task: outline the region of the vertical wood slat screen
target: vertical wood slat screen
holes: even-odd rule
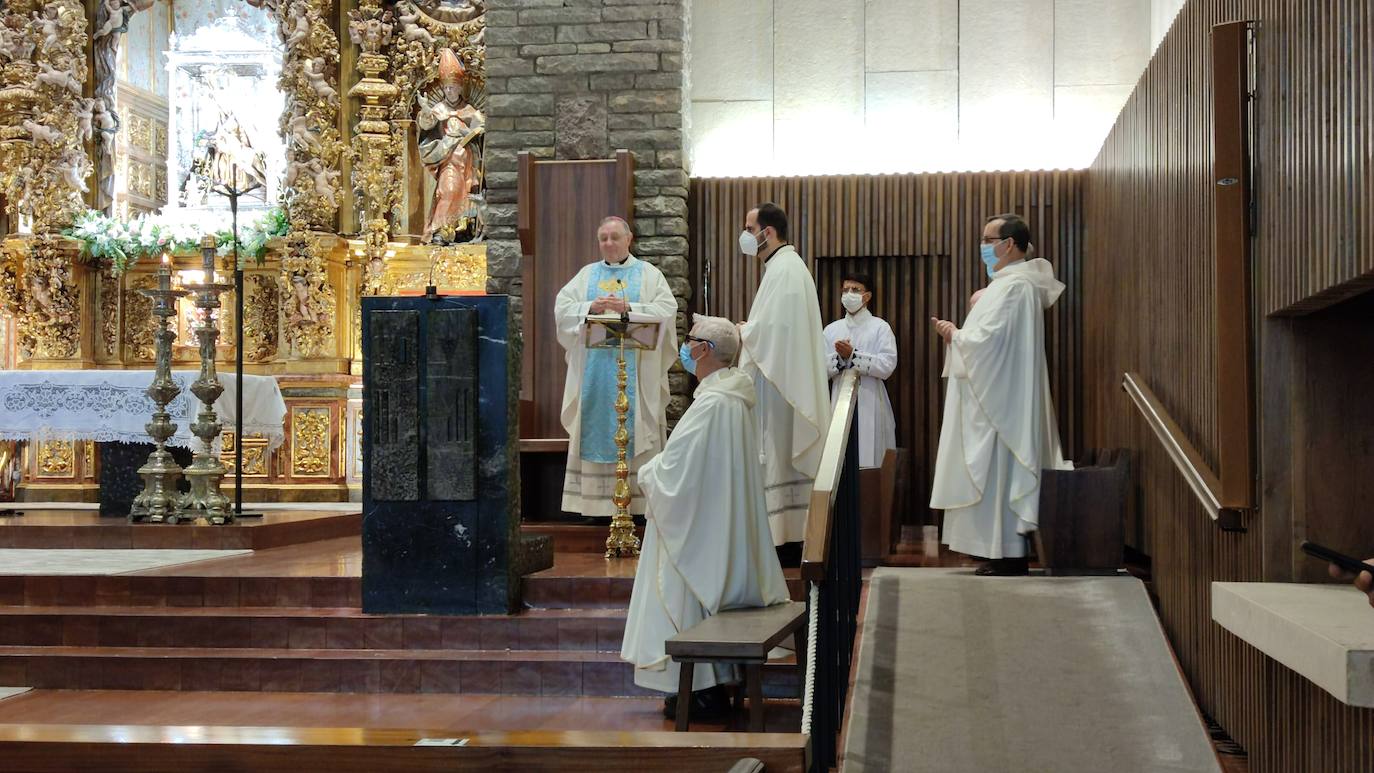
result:
[[[1160,617],[1201,706],[1247,749],[1253,773],[1374,771],[1374,710],[1350,708],[1211,622],[1210,582],[1265,580],[1265,534],[1278,512],[1262,512],[1246,533],[1222,533],[1197,507],[1183,482],[1119,389],[1124,371],[1140,372],[1215,470],[1218,445],[1213,202],[1209,36],[1217,23],[1257,20],[1255,60],[1258,94],[1253,106],[1257,228],[1253,244],[1256,307],[1262,315],[1291,315],[1323,308],[1366,289],[1374,278],[1374,119],[1374,0],[1188,0],[1121,113],[1084,183],[1083,440],[1087,447],[1129,447],[1139,452],[1140,521],[1135,543],[1151,556]],[[1287,470],[1262,470],[1262,487]],[[1265,378],[1283,371],[1270,362]]]
[[[913,512],[906,515],[906,523],[924,522],[943,405],[943,347],[927,320],[932,315],[963,322],[969,296],[988,282],[977,251],[985,218],[1003,212],[1016,212],[1028,221],[1038,256],[1049,259],[1067,290],[1047,316],[1047,355],[1060,432],[1068,454],[1078,451],[1081,395],[1077,388],[1082,335],[1080,319],[1081,171],[768,178],[693,178],[689,194],[690,255],[694,273],[694,311],[744,320],[759,282],[761,261],[740,255],[737,240],[746,212],[763,201],[775,201],[789,214],[790,240],[813,268],[826,324],[842,316],[839,299],[842,274],[854,270],[871,275],[875,283],[874,312],[891,324],[899,349],[899,368],[887,384],[896,417],[898,445],[912,450]],[[703,295],[703,279],[709,276],[709,299]]]

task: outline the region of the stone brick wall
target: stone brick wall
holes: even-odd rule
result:
[[[521,296],[521,256],[516,234],[517,153],[524,150],[540,158],[575,159],[610,158],[618,148],[632,151],[636,161],[635,238],[633,253],[662,269],[678,299],[680,331],[691,292],[687,259],[687,205],[688,181],[683,124],[686,103],[684,58],[688,36],[685,0],[489,0],[486,31],[488,84],[487,182],[491,204],[488,253],[489,291]],[[669,418],[675,421],[688,404],[688,381],[678,365],[674,367]]]

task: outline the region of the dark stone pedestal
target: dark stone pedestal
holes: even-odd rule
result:
[[[116,517],[127,517],[133,501],[143,489],[143,481],[137,470],[146,463],[155,446],[151,443],[133,443],[103,442],[97,444],[99,459],[99,512],[101,516]],[[167,446],[168,450],[178,464],[184,468],[190,465],[193,455],[189,448]],[[189,491],[189,483],[183,478],[178,481],[179,491]]]
[[[521,576],[552,565],[552,545],[546,540],[522,539],[520,532],[517,399],[518,349],[508,342],[509,306],[506,296],[465,296],[457,297],[372,297],[363,299],[363,609],[372,613],[502,614],[518,609]]]

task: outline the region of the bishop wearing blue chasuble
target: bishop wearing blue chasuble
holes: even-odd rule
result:
[[[614,404],[617,393],[618,350],[586,348],[586,318],[590,315],[628,313],[633,321],[660,321],[660,336],[654,350],[626,350],[629,442],[626,455],[630,463],[631,514],[643,514],[644,506],[637,479],[638,467],[662,450],[666,437],[666,410],[669,398],[668,371],[677,355],[675,324],[678,304],[663,274],[655,266],[634,257],[629,251],[632,235],[626,221],[610,216],[598,228],[600,259],[583,267],[556,297],[555,312],[559,340],[566,352],[567,374],[560,418],[571,439],[561,509],[586,516],[611,517],[617,450],[614,439],[617,422]]]

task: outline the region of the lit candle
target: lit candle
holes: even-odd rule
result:
[[[166,291],[170,290],[170,274],[169,255],[164,253],[158,273],[158,289],[162,291]]]

